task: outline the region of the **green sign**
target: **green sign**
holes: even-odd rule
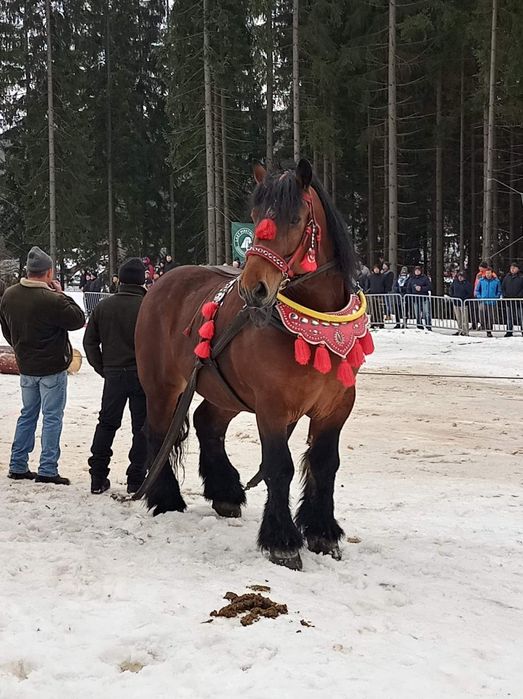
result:
[[[231,222],[231,234],[233,259],[239,259],[240,263],[244,262],[247,250],[252,246],[254,238],[254,225],[250,223]]]

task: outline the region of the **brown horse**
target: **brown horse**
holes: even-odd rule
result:
[[[266,321],[276,302],[277,295],[292,276],[292,283],[284,290],[289,298],[317,311],[327,312],[343,308],[354,289],[355,255],[344,223],[306,160],[301,160],[295,171],[267,174],[261,166],[254,168],[257,185],[254,193],[252,215],[256,228],[255,245],[239,278],[225,298],[215,318],[215,340],[219,340],[243,307],[251,310],[254,322],[249,321],[216,359],[217,371],[204,365],[198,376],[197,391],[204,399],[194,413],[194,424],[200,445],[199,471],[204,485],[204,495],[221,516],[239,517],[246,498],[238,473],[227,457],[224,442],[229,423],[241,410],[250,410],[256,417],[262,448],[261,474],[269,490],[257,543],[275,563],[301,570],[300,550],[305,538],[310,550],[340,558],[339,541],[343,533],[334,516],[333,489],[339,461],[339,434],[355,403],[355,387],[344,385],[335,377],[340,358],[332,357],[333,372],[325,373],[297,363],[294,356],[294,337]],[[143,301],[136,330],[136,353],[140,378],[147,397],[149,465],[154,461],[169,427],[178,402],[196,362],[195,347],[200,340],[201,308],[228,282],[220,268],[189,266],[173,270],[152,287]],[[303,495],[294,521],[289,508],[289,487],[295,470],[287,442],[299,418],[310,417],[308,448],[303,461]],[[156,513],[186,510],[174,469],[166,459],[156,480],[145,488],[149,507]],[[187,431],[182,429],[175,443],[175,455],[179,458]],[[312,244],[316,274],[304,262]],[[311,240],[311,211],[314,234],[321,232],[321,242]]]

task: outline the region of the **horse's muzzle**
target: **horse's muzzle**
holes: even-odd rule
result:
[[[273,307],[271,304],[271,306],[259,307],[247,306],[250,318],[253,323],[257,328],[261,328],[266,327],[269,323],[272,315]]]
[[[263,281],[259,281],[253,289],[247,289],[241,285],[239,289],[240,294],[248,307],[262,309],[273,306],[275,299],[275,294],[270,292],[267,284]]]

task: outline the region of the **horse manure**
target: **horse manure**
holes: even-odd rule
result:
[[[240,620],[241,626],[249,626],[263,617],[268,618],[277,618],[279,615],[288,613],[287,605],[276,603],[269,598],[257,593],[250,593],[238,595],[232,592],[227,592],[224,598],[230,600],[229,604],[217,611],[213,610],[210,614],[211,617],[218,617],[233,618],[245,614]]]
[[[351,536],[347,537],[347,543],[357,544],[361,543],[362,539],[356,536]]]
[[[271,588],[266,585],[254,584],[252,585],[247,585],[246,587],[256,592],[270,592]]]
[[[311,623],[311,622],[304,619],[301,619],[300,622],[301,625],[305,627],[311,628],[315,628],[315,625]]]

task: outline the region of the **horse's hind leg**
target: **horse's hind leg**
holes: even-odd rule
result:
[[[239,474],[230,461],[226,453],[224,444],[225,436],[228,426],[237,413],[220,409],[204,399],[194,413],[194,424],[200,444],[200,473],[204,486],[204,497],[212,502],[213,509],[220,515],[226,517],[241,517],[241,507],[246,501],[244,490],[240,482]]]
[[[186,505],[181,494],[178,481],[168,458],[154,483],[148,489],[146,497],[149,509],[153,509],[153,516],[170,511],[185,511]],[[154,410],[149,411],[146,431],[148,448],[147,469],[151,467],[161,447],[174,410],[170,411],[168,404],[164,404],[165,411],[161,416],[156,416]],[[188,422],[184,427],[174,446],[175,460],[180,461],[183,442],[187,436]]]
[[[304,457],[304,485],[302,499],[296,517],[296,523],[305,536],[310,550],[316,553],[329,554],[338,561],[341,557],[339,541],[343,535],[343,531],[334,517],[334,501],[333,496],[336,473],[339,467],[339,438],[341,429],[350,413],[352,402],[350,408],[346,408],[325,421],[312,419],[309,434],[310,446]]]

